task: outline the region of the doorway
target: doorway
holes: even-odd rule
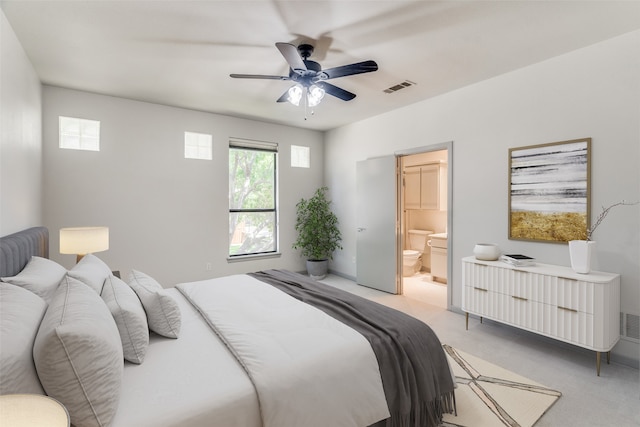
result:
[[[399,197],[397,198],[400,227],[399,228],[402,265],[398,270],[399,293],[443,309],[448,309],[451,305],[452,296],[449,284],[451,276],[451,240],[452,230],[450,226],[452,215],[451,179],[452,175],[452,142],[432,146],[422,147],[398,153],[400,173]],[[418,260],[414,260],[418,251],[420,254]]]

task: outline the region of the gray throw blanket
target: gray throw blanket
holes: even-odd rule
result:
[[[269,270],[248,274],[273,286],[303,302],[308,303],[359,332],[369,341],[378,361],[387,402],[391,417],[375,424],[375,427],[435,427],[441,424],[443,414],[454,412],[454,384],[445,353],[439,340],[431,328],[421,321],[396,310],[330,286],[315,282],[306,276],[285,270]]]

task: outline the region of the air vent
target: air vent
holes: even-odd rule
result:
[[[408,80],[405,80],[404,82],[394,85],[388,88],[383,91],[385,93],[393,93],[405,88],[415,85],[417,84]]]
[[[625,339],[636,342],[640,342],[640,316],[636,314],[626,313],[620,313],[620,323],[621,335],[623,339]]]

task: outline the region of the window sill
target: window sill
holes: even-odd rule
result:
[[[230,263],[256,260],[260,259],[279,258],[282,254],[279,252],[274,252],[270,253],[260,254],[240,255],[231,257],[227,257],[227,262]]]

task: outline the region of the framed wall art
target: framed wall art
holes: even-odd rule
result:
[[[509,239],[552,242],[563,242],[586,239],[590,215],[590,154],[591,138],[578,139],[509,149]]]

